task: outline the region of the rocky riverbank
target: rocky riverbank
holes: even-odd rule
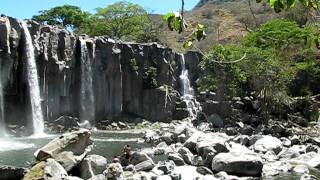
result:
[[[201,131],[201,126],[196,127],[188,121],[176,121],[169,124],[162,123],[154,125],[145,123],[145,133],[144,138],[145,142],[152,144],[152,148],[146,148],[138,151],[132,150],[121,152],[114,152],[120,156],[107,160],[104,156],[88,154],[92,149],[94,143],[91,139],[91,133],[87,130],[80,130],[67,133],[57,138],[38,150],[35,154],[37,162],[30,169],[7,167],[0,167],[1,173],[5,179],[51,179],[57,180],[61,179],[68,180],[74,179],[78,180],[85,179],[95,180],[112,179],[138,180],[142,179],[159,180],[188,180],[201,179],[205,180],[224,179],[286,179],[317,179],[320,174],[320,139],[316,137],[296,135],[277,137],[263,132],[247,135],[239,133],[235,135],[228,135],[226,129],[221,128],[219,132],[209,131]]]

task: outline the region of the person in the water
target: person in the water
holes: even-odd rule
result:
[[[132,154],[131,147],[130,145],[125,145],[123,149],[123,153],[120,159],[121,159],[121,163],[124,167],[125,166],[129,165],[130,158]]]

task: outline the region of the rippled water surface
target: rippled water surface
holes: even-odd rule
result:
[[[53,139],[59,135],[50,135],[45,137],[28,137],[14,138],[12,137],[4,139],[0,139],[0,165],[8,165],[25,167],[29,167],[34,161],[34,157],[33,155],[36,150],[49,142]],[[116,155],[120,155],[122,151],[123,146],[127,144],[131,145],[135,149],[139,149],[148,145],[142,143],[138,143],[142,141],[141,140],[142,134],[138,133],[130,132],[123,132],[101,132],[93,133],[94,146],[91,154],[96,154],[101,155],[105,157],[109,160]]]

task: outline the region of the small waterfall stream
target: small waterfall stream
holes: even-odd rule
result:
[[[182,100],[186,103],[190,116],[192,119],[193,120],[197,118],[197,115],[200,110],[201,112],[201,107],[199,102],[194,98],[194,90],[191,85],[190,83],[188,71],[186,68],[185,59],[184,54],[181,54],[181,75],[179,76],[182,86],[181,95],[182,93]]]
[[[44,134],[44,123],[41,104],[40,90],[38,78],[38,74],[36,64],[35,58],[34,49],[31,36],[26,23],[22,21],[21,24],[23,29],[25,40],[25,48],[26,66],[28,83],[29,87],[30,97],[32,112],[33,127],[34,131],[33,134],[37,136]]]
[[[93,122],[95,115],[93,88],[92,71],[92,65],[91,63],[94,57],[94,46],[91,53],[88,48],[87,43],[85,40],[80,38],[81,54],[81,85],[80,102],[81,106],[80,119],[82,123],[89,122],[89,126],[95,123],[93,123]]]

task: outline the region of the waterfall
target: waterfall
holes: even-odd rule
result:
[[[182,96],[182,100],[186,103],[189,114],[192,119],[192,120],[196,119],[198,112],[201,111],[201,107],[199,102],[194,98],[194,90],[191,85],[190,82],[189,78],[188,71],[186,68],[184,54],[181,54],[181,75],[179,76],[182,86],[181,92]]]
[[[25,38],[25,51],[27,76],[29,88],[31,105],[32,115],[34,134],[36,136],[44,134],[44,123],[41,104],[40,90],[38,78],[38,74],[36,64],[35,58],[34,49],[31,36],[26,23],[25,22],[21,22]]]
[[[4,115],[4,104],[3,93],[3,89],[2,76],[0,76],[0,137],[2,137],[6,136],[6,127]],[[0,62],[0,70],[2,70],[2,67]],[[1,73],[3,71],[0,71],[0,75]]]
[[[81,79],[80,106],[81,104],[80,118],[81,122],[85,122],[88,121],[90,125],[94,124],[93,121],[95,117],[95,110],[93,90],[93,84],[92,75],[93,77],[92,70],[92,63],[91,63],[94,58],[94,45],[93,45],[90,53],[87,44],[87,42],[83,39],[80,38],[81,54]]]

